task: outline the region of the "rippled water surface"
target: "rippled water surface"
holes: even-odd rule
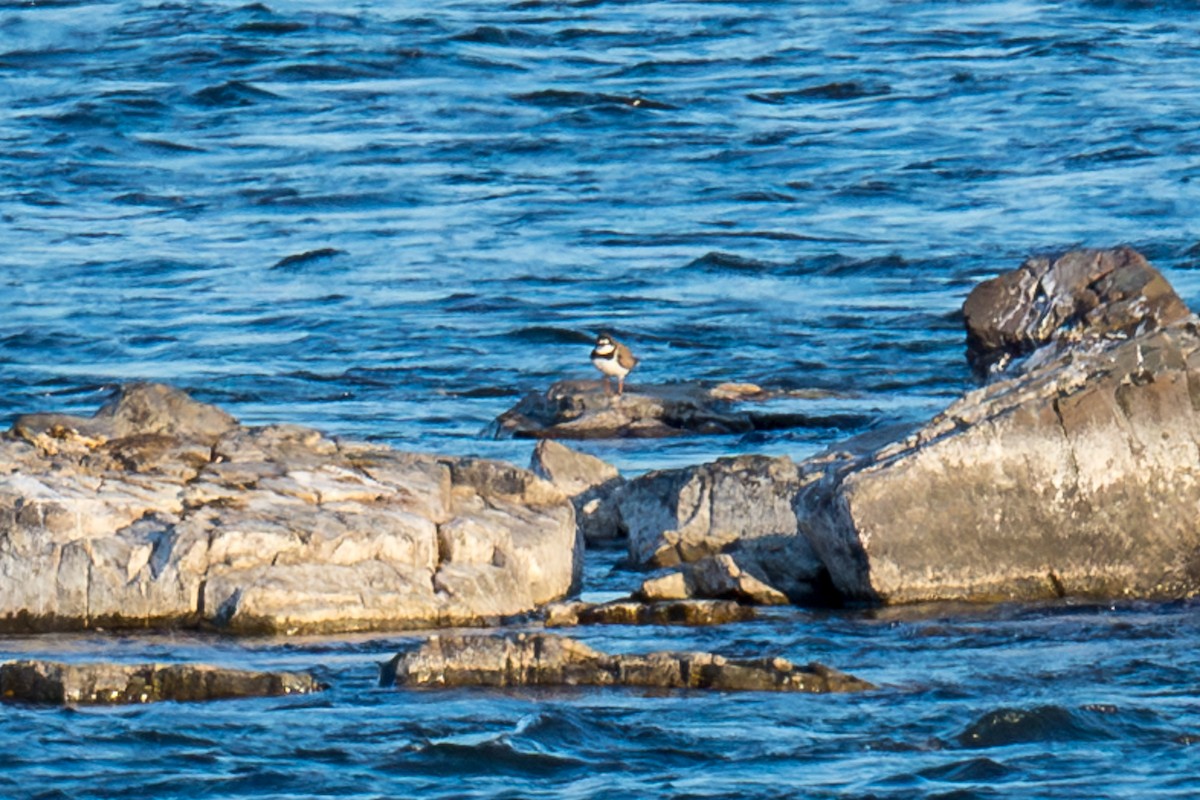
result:
[[[958,308],[971,285],[1037,251],[1128,242],[1144,250],[1193,306],[1200,292],[1196,213],[1200,146],[1200,6],[1190,2],[525,2],[424,4],[0,2],[0,425],[27,410],[94,411],[113,382],[168,380],[254,424],[287,420],[421,450],[528,460],[528,442],[487,440],[484,426],[524,393],[565,377],[592,377],[587,344],[598,328],[613,329],[643,357],[633,381],[726,380],[832,391],[812,404],[813,426],[769,434],[591,445],[628,473],[748,451],[805,456],[862,428],[929,416],[967,384]],[[580,634],[604,649],[700,646],[733,655],[768,653],[826,661],[884,686],[856,697],[692,696],[619,692],[410,694],[375,687],[375,669],[404,639],[240,643],[181,637],[3,639],[4,654],[199,660],[319,669],[334,689],[316,698],[108,710],[1,710],[0,792],[16,797],[1194,797],[1200,794],[1198,629],[1193,605],[934,609],[903,616],[777,612],[759,622],[704,631],[595,629]],[[627,590],[636,576],[593,567],[593,590]]]

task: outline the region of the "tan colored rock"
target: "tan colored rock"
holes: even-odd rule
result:
[[[680,569],[645,579],[637,595],[647,601],[658,601],[685,600],[693,597],[693,589],[690,585],[684,572]]]
[[[579,584],[583,552],[571,504],[561,491],[527,471],[501,462],[406,454],[362,443],[340,442],[299,426],[240,427],[226,415],[166,387],[139,385],[125,389],[94,418],[28,414],[0,445],[16,457],[16,468],[0,469],[0,629],[29,630],[204,624],[245,632],[341,631],[490,623],[563,597]],[[48,431],[70,446],[39,449],[35,442]]]
[[[550,439],[542,439],[534,448],[530,468],[533,473],[549,481],[571,498],[576,514],[576,522],[587,543],[604,543],[620,539],[624,534],[616,499],[616,495],[625,482],[616,468],[600,459],[578,451]]]
[[[722,553],[707,557],[687,566],[687,573],[694,597],[715,598],[731,598],[758,605],[782,605],[788,602],[787,595],[742,569],[732,555]]]
[[[876,688],[867,682],[817,663],[799,667],[782,658],[730,659],[710,653],[677,653],[659,652],[642,655],[607,655],[575,640],[547,634],[520,634],[504,636],[464,635],[431,637],[416,650],[399,654],[381,668],[381,684],[408,687],[444,688],[466,686],[508,687],[519,686],[622,686],[669,689],[703,689],[721,691],[783,691],[817,693],[861,691]]]
[[[729,599],[748,605],[779,605],[795,602],[829,603],[830,599],[815,582],[815,578],[807,577],[797,581],[795,562],[788,554],[798,546],[806,556],[812,552],[807,541],[801,537],[791,537],[787,540],[793,547],[781,546],[777,540],[768,541],[751,539],[733,546],[730,552],[707,556],[694,562],[682,564],[671,571],[646,578],[636,595],[644,600],[705,599]]]
[[[183,702],[314,693],[326,688],[309,674],[290,672],[256,672],[192,664],[158,664],[126,665],[109,663],[91,664],[70,664],[46,661],[12,661],[0,664],[0,699],[11,702],[59,705],[105,705],[172,701]]]

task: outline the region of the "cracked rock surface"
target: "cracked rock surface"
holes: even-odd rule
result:
[[[160,384],[129,384],[92,418],[39,414],[21,416],[0,442],[0,630],[40,630],[202,624],[239,632],[326,632],[485,623],[561,598],[578,582],[583,550],[569,499],[549,483],[508,463],[406,453],[377,445],[329,439],[317,431],[296,426],[244,427],[218,409]]]
[[[676,570],[648,578],[640,593],[648,599],[729,598],[748,603],[798,602],[891,604],[951,600],[991,602],[1075,596],[1101,598],[1181,598],[1200,592],[1200,328],[1166,281],[1139,254],[1127,248],[1073,251],[1054,259],[1035,259],[976,288],[964,304],[970,362],[992,372],[992,379],[904,438],[890,441],[874,432],[800,463],[749,455],[681,469],[652,472],[629,482],[616,497],[633,563]]]
[[[713,386],[696,383],[683,383],[628,386],[622,396],[609,396],[604,392],[602,382],[589,380],[564,380],[554,384],[544,393],[532,392],[492,422],[492,432],[498,438],[574,439],[655,438],[700,434],[722,435],[799,427],[813,424],[817,417],[785,410],[774,410],[769,401],[783,398],[817,399],[832,396],[830,392],[819,390],[789,392],[769,391],[754,385],[729,383]]]
[[[109,663],[83,664],[25,660],[0,664],[0,699],[35,704],[71,705],[112,705],[171,701],[184,702],[314,693],[326,688],[309,674],[292,672],[260,672],[225,668],[199,664],[154,664],[126,665]]]
[[[646,654],[606,654],[574,639],[548,634],[518,634],[505,636],[467,635],[433,636],[415,650],[399,654],[381,668],[381,685],[435,688],[470,686],[501,687],[526,686],[615,686],[672,689],[705,689],[721,691],[783,691],[817,693],[862,691],[875,688],[872,684],[818,663],[799,666],[781,658],[734,659],[707,652],[657,652]]]
[[[1076,250],[1054,259],[1035,259],[976,288],[964,303],[970,361],[975,365],[1003,366],[1014,354],[1028,357],[983,387],[970,392],[909,437],[864,453],[834,452],[804,464],[808,478],[796,501],[799,524],[843,597],[881,602],[1035,599],[1065,596],[1175,598],[1200,593],[1200,360],[1200,329],[1168,283],[1135,250]]]

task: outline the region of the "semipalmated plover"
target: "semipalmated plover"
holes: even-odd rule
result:
[[[629,348],[614,339],[606,333],[601,333],[598,337],[591,355],[592,362],[604,375],[606,394],[611,394],[611,388],[610,377],[618,377],[617,396],[621,395],[623,391],[623,383],[626,376],[637,364],[638,360],[632,353]]]

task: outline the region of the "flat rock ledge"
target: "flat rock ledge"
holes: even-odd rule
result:
[[[186,702],[306,694],[323,691],[326,687],[309,674],[292,672],[258,672],[194,664],[157,664],[125,665],[109,663],[73,664],[36,660],[0,663],[0,699],[10,702],[56,705],[102,705],[133,704],[166,701]]]
[[[542,611],[546,627],[567,627],[581,625],[665,625],[710,626],[750,620],[757,616],[755,608],[730,600],[680,599],[646,602],[629,599],[598,604],[579,601],[551,603]]]
[[[381,685],[414,688],[490,687],[628,687],[662,689],[700,689],[720,691],[770,691],[820,693],[864,691],[876,688],[870,683],[815,662],[800,667],[782,658],[732,659],[706,652],[656,652],[643,655],[610,655],[595,650],[577,640],[550,634],[519,634],[503,636],[467,635],[434,636],[412,651],[399,654],[381,667]]]
[[[52,414],[24,415],[0,439],[0,632],[179,626],[212,627],[236,633],[311,633],[491,624],[569,595],[581,579],[583,546],[571,502],[560,490],[528,471],[502,462],[401,452],[384,446],[332,438],[300,426],[246,427],[219,409],[162,384],[125,385],[91,418]]]
[[[690,383],[627,386],[624,394],[618,397],[605,394],[602,381],[568,380],[553,384],[545,393],[532,392],[491,423],[490,431],[497,438],[603,439],[620,438],[661,438],[694,434],[743,434],[758,430],[775,430],[817,425],[860,424],[862,419],[842,420],[788,410],[773,409],[768,401],[782,399],[823,399],[834,395],[822,390],[777,392],[765,390],[753,384],[730,384],[710,385]]]

